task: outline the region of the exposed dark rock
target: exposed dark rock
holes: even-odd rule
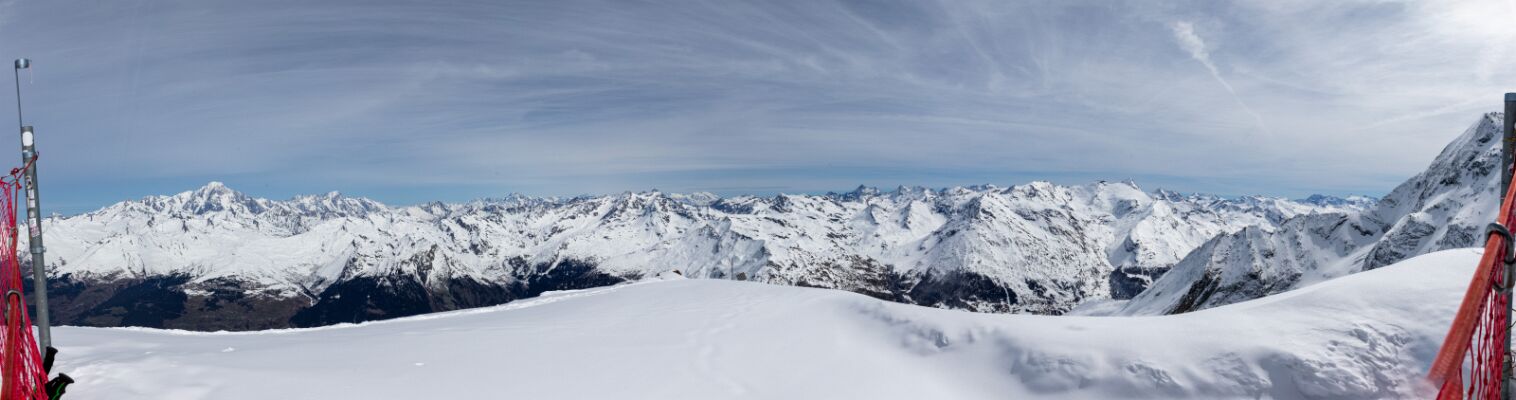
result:
[[[255,284],[224,278],[198,282],[188,275],[137,277],[81,277],[68,274],[52,277],[49,282],[49,299],[54,325],[111,326],[132,326],[208,331],[221,330],[235,331],[317,326],[387,319],[436,312],[496,305],[523,298],[534,297],[548,291],[581,289],[611,285],[633,278],[608,275],[594,268],[594,264],[576,260],[564,260],[551,264],[528,265],[516,259],[513,265],[515,279],[508,282],[486,282],[467,277],[421,279],[423,275],[395,273],[381,276],[358,276],[330,285],[312,298],[257,292]]]
[[[1018,308],[1023,308],[1028,305],[1019,303],[1017,294],[1010,289],[981,274],[958,271],[940,275],[927,274],[907,292],[911,303],[935,307],[973,310],[979,311],[1008,312]]]
[[[1109,277],[1112,298],[1118,300],[1126,300],[1134,297],[1150,286],[1152,282],[1162,276],[1170,268],[1149,268],[1123,267],[1112,271]]]

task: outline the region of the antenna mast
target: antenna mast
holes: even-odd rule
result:
[[[16,103],[21,136],[24,171],[24,190],[26,201],[30,250],[32,255],[34,302],[36,309],[36,323],[39,331],[38,346],[45,351],[51,347],[50,320],[47,293],[47,281],[44,258],[44,249],[42,241],[42,220],[38,194],[36,168],[36,156],[33,127],[25,124],[22,116],[21,97],[19,82],[19,70],[30,68],[30,61],[24,58],[14,60],[14,75],[16,86]]]

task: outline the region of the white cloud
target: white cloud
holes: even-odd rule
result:
[[[629,4],[615,1],[509,1],[462,4],[398,0],[293,2],[285,6],[226,0],[205,0],[193,4],[17,2],[0,28],[11,54],[36,59],[36,82],[28,85],[28,120],[39,127],[48,176],[102,204],[122,196],[90,188],[148,182],[178,188],[213,179],[265,183],[271,192],[338,189],[356,182],[397,191],[467,187],[489,194],[517,190],[540,194],[743,186],[812,191],[845,188],[857,183],[947,185],[1065,177],[1070,181],[1131,178],[1180,190],[1291,195],[1383,191],[1418,170],[1479,111],[1498,109],[1501,91],[1516,89],[1515,52],[1505,50],[1515,28],[1507,0],[1422,3],[1392,1],[1189,3],[955,1],[951,2],[755,1]]]

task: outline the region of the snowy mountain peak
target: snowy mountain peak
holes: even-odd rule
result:
[[[325,219],[339,217],[363,217],[375,212],[386,210],[386,206],[381,203],[365,198],[354,198],[348,197],[335,190],[322,195],[312,196],[298,196],[287,202],[273,202],[272,207],[286,206],[292,209],[301,215]]]
[[[683,194],[677,193],[669,194],[668,196],[673,199],[684,203],[696,206],[707,206],[721,199],[721,197],[715,194],[707,192],[695,192],[693,193]]]
[[[1444,148],[1424,171],[1409,179],[1378,201],[1359,196],[1348,198],[1313,196],[1297,203],[1331,212],[1292,216],[1279,222],[1277,231],[1250,230],[1217,236],[1187,255],[1156,283],[1125,306],[1125,312],[1143,314],[1187,312],[1265,296],[1347,274],[1378,268],[1421,254],[1446,249],[1477,246],[1484,225],[1493,220],[1499,200],[1497,167],[1500,163],[1500,113],[1485,114]],[[1258,199],[1248,204],[1269,204],[1274,200]]]
[[[1187,196],[1181,193],[1167,189],[1159,188],[1152,192],[1154,198],[1167,201],[1183,201]]]
[[[1132,189],[1141,190],[1140,186],[1134,181],[1130,179],[1122,179],[1124,180],[1115,181],[1099,180],[1089,186],[1098,187],[1120,187]]]
[[[879,196],[882,192],[877,188],[863,185],[860,185],[853,190],[845,193],[840,193],[828,192],[826,196],[838,199],[840,201],[859,201],[871,197]]]
[[[242,193],[227,187],[224,183],[217,181],[211,181],[205,185],[187,193],[191,193],[193,197],[201,198],[243,197]]]
[[[212,212],[246,212],[257,213],[264,210],[264,204],[228,187],[219,181],[212,181],[202,187],[192,191],[184,192],[162,200],[164,206],[177,209],[184,212],[197,215]]]
[[[1379,201],[1371,197],[1356,195],[1352,195],[1344,197],[1333,196],[1329,195],[1315,194],[1303,199],[1295,200],[1298,202],[1326,207],[1352,207],[1364,209],[1370,208]]]

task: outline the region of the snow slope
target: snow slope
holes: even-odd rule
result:
[[[246,333],[205,333],[134,328],[59,328],[54,335],[63,352],[58,367],[80,380],[71,396],[79,398],[168,399],[366,398],[693,399],[731,398],[770,399],[1240,398],[1425,398],[1421,380],[1479,257],[1478,249],[1443,251],[1262,299],[1179,315],[1151,317],[1085,317],[982,314],[890,303],[851,293],[720,280],[671,279],[552,294],[500,306],[353,325]]]

